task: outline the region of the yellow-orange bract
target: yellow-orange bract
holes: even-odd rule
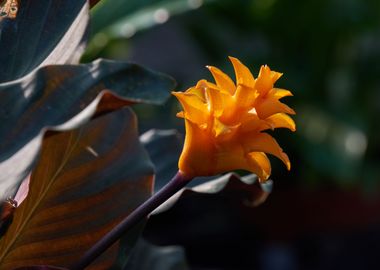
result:
[[[263,131],[278,128],[287,128],[295,132],[295,124],[288,114],[296,114],[293,110],[279,100],[284,97],[293,95],[287,90],[274,88],[274,84],[283,74],[273,71],[267,66],[262,66],[256,80],[247,67],[236,58],[230,57],[236,76],[236,84],[224,73],[216,67],[207,66],[214,78],[215,84],[201,79],[195,87],[191,87],[185,92],[173,92],[180,102],[184,110],[176,115],[185,119],[186,134],[184,147],[179,162],[179,168],[182,173],[189,177],[213,175],[237,169],[243,169],[257,174],[261,182],[267,180],[271,172],[271,165],[266,153],[274,155],[283,161],[289,170],[291,162],[273,137]]]

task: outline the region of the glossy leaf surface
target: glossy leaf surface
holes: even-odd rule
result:
[[[92,63],[74,66],[70,65],[44,67],[20,80],[0,85],[0,188],[1,192],[0,199],[3,200],[9,196],[13,196],[20,182],[28,175],[37,155],[41,143],[42,135],[46,129],[55,129],[62,130],[74,128],[86,122],[97,113],[99,114],[117,109],[128,104],[139,102],[159,104],[165,101],[175,84],[171,78],[129,63],[104,60],[98,60]],[[103,91],[107,89],[113,93]]]
[[[39,162],[31,177],[28,196],[15,212],[13,221],[5,235],[0,240],[0,269],[9,269],[31,265],[52,265],[62,267],[68,267],[78,259],[86,250],[130,212],[149,197],[152,191],[153,167],[145,151],[138,141],[136,118],[130,109],[124,109],[98,118],[79,129],[68,132],[58,133],[47,137],[44,141]],[[97,261],[97,269],[108,269],[118,255],[114,252]]]
[[[76,63],[84,50],[86,41],[85,36],[88,24],[88,5],[86,0],[23,0],[19,2],[19,7],[16,19],[6,19],[0,20],[0,82],[11,81],[26,75],[36,68],[42,65],[72,63]]]

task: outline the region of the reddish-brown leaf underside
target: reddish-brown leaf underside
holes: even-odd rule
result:
[[[0,240],[0,269],[11,269],[31,265],[52,265],[62,267],[67,267],[74,262],[92,245],[151,194],[153,173],[151,162],[138,140],[135,115],[128,109],[124,109],[98,118],[81,128],[68,132],[58,133],[48,137],[44,141],[40,159],[31,177],[28,196],[15,212],[13,221],[5,235]],[[113,253],[100,259],[91,269],[107,269],[115,259],[117,246]]]

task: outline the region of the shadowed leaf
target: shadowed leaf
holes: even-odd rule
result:
[[[207,198],[211,201],[213,198],[222,197],[235,200],[246,206],[254,207],[259,205],[265,201],[272,189],[272,181],[270,180],[263,184],[260,184],[257,180],[257,176],[252,174],[242,177],[241,177],[233,173],[229,173],[219,178],[191,188],[184,188],[168,200],[153,212],[153,214],[158,214],[166,211],[175,206],[178,201],[187,201],[188,203],[195,202],[199,197]]]
[[[138,141],[136,118],[130,109],[124,109],[98,118],[85,125],[81,128],[70,132],[58,133],[48,137],[44,140],[40,159],[30,178],[29,193],[27,197],[15,211],[13,221],[7,232],[0,240],[0,269],[9,269],[31,265],[53,265],[61,267],[68,267],[78,259],[81,255],[124,217],[140,204],[148,198],[152,191],[153,167],[145,151]],[[96,269],[108,269],[118,255],[114,249],[110,254],[101,257],[97,262]]]
[[[86,0],[77,0],[73,1],[63,0],[23,0],[19,2],[19,9],[16,19],[6,19],[0,20],[0,82],[10,81],[22,77],[41,65],[72,63],[77,63],[85,47],[85,40],[84,36],[87,30],[88,22],[88,5]]]
[[[64,130],[77,127],[87,121],[96,113],[100,114],[117,109],[128,104],[139,102],[159,104],[165,101],[175,84],[171,78],[129,63],[103,60],[98,60],[92,63],[74,66],[67,65],[63,66],[50,66],[44,67],[28,76],[16,81],[0,85],[0,191],[1,189],[0,200],[13,196],[20,183],[29,173],[40,147],[42,135],[46,129]],[[103,91],[109,88],[113,93]]]
[[[243,248],[239,243],[244,242],[253,243],[252,238],[255,239],[260,237],[257,231],[247,220],[257,218],[250,214],[255,209],[260,209],[266,206],[269,202],[258,207],[254,207],[265,200],[270,190],[264,190],[256,180],[256,176],[251,175],[242,178],[235,174],[227,174],[213,181],[207,182],[190,189],[184,189],[170,199],[167,204],[158,209],[149,219],[145,228],[143,236],[148,241],[156,245],[164,246],[171,245],[179,245],[185,247],[189,262],[192,266],[197,265],[203,266],[197,258],[207,258],[207,260],[215,260],[219,263],[211,266],[216,269],[222,266],[231,269],[239,269],[235,266],[240,264],[236,261],[236,257],[230,259],[229,254],[234,252],[241,253]],[[250,232],[253,237],[248,240],[246,232]]]
[[[181,135],[175,130],[157,130],[153,129],[146,132],[140,136],[140,140],[148,152],[151,159],[155,166],[155,191],[159,190],[175,175],[178,170],[178,162],[180,154],[182,150],[183,144],[183,139]]]
[[[140,238],[133,250],[124,269],[125,270],[185,270],[189,269],[186,260],[185,256],[185,252],[183,248],[179,246],[170,246],[162,247],[153,245],[142,238]]]

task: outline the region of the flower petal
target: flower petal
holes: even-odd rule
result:
[[[279,113],[295,114],[295,111],[289,107],[285,104],[281,102],[277,99],[273,97],[267,97],[260,102],[256,105],[256,109],[258,114],[261,119],[265,119],[274,114]]]
[[[272,115],[264,120],[270,124],[272,129],[277,128],[287,128],[294,132],[296,129],[296,125],[294,121],[291,117],[286,114],[282,113],[279,113]]]
[[[287,96],[293,96],[293,93],[292,95],[291,91],[284,89],[274,88],[272,89],[273,93],[269,93],[275,97],[275,98],[280,99]]]
[[[256,82],[255,86],[261,96],[265,96],[273,87],[273,81],[271,75],[271,71],[269,67],[265,65],[264,65],[262,66],[261,66],[259,74],[257,80],[256,78]]]
[[[202,124],[209,121],[208,120],[207,104],[203,103],[203,102],[199,96],[191,93],[183,92],[172,92],[173,95],[177,97],[177,98],[180,102],[184,110],[184,112],[182,116],[197,124]]]
[[[205,80],[200,80],[195,87],[192,87],[187,90],[186,93],[190,93],[196,95],[205,103],[208,101],[206,101],[205,92],[205,88],[207,85],[207,81]]]
[[[266,121],[259,118],[257,114],[253,113],[248,113],[248,114],[241,118],[241,126],[240,128],[243,133],[256,131],[258,132],[264,130],[273,128],[269,125],[271,124]],[[253,110],[252,110],[250,111],[255,111]]]
[[[243,143],[244,144],[244,148],[249,152],[263,152],[271,154],[281,159],[286,166],[289,171],[290,169],[290,162],[288,156],[284,153],[282,149],[277,142],[273,137],[266,133],[258,133],[251,137],[247,136],[246,137]]]
[[[215,67],[211,66],[206,66],[212,74],[215,80],[217,86],[228,91],[231,95],[233,95],[235,91],[236,86],[235,85],[231,78],[219,69]]]
[[[222,141],[223,140],[229,140],[233,139],[232,136],[234,136],[238,130],[240,124],[234,126],[230,126],[223,123],[218,119],[216,117],[214,120],[213,130],[216,138],[217,138]]]
[[[281,76],[282,78],[283,73],[280,73],[275,71],[271,71],[271,75],[270,75],[272,79],[273,85]]]
[[[234,98],[236,103],[236,107],[245,108],[252,107],[253,103],[254,104],[257,97],[258,96],[256,91],[252,88],[245,85],[238,85],[235,93]]]
[[[269,177],[271,173],[271,165],[269,160],[266,154],[262,152],[253,152],[248,154],[248,163],[250,167],[249,171],[253,172],[254,173],[258,176],[259,180],[259,182],[265,182]]]
[[[189,177],[200,176],[215,175],[215,147],[213,139],[208,133],[205,129],[201,129],[197,124],[195,124],[187,119],[185,119],[185,123],[186,135],[183,150],[178,163],[179,168],[183,173]]]
[[[235,72],[237,85],[241,84],[253,88],[255,84],[255,81],[253,76],[249,69],[236,58],[232,57],[229,57],[229,58],[233,65]]]
[[[207,87],[206,90],[206,98],[208,105],[208,109],[210,112],[214,117],[219,117],[222,115],[223,111],[225,108],[225,98],[223,98],[223,96],[227,95],[223,93],[217,88],[211,87]]]

